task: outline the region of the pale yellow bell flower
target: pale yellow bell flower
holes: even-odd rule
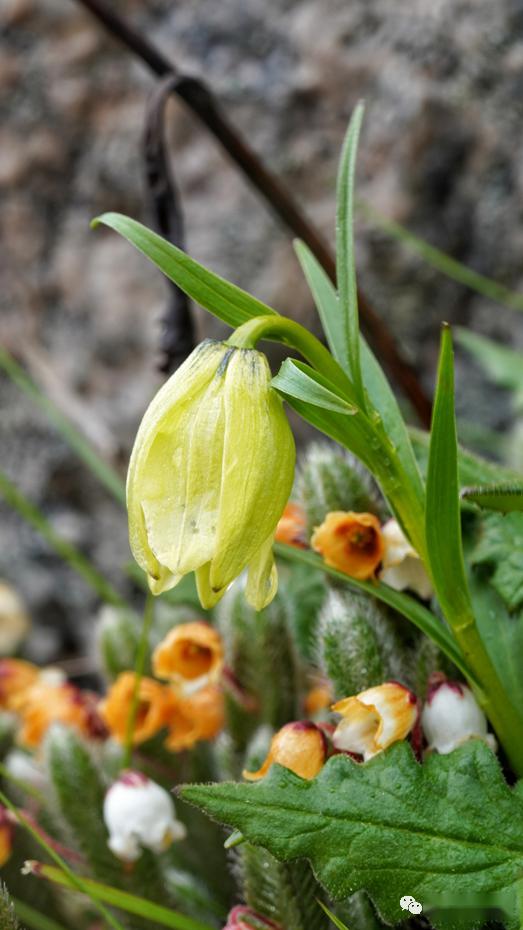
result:
[[[270,387],[271,373],[265,356],[256,350],[229,346],[225,343],[208,340],[201,344],[159,391],[143,417],[130,460],[127,483],[130,542],[135,559],[147,573],[151,590],[157,595],[175,586],[185,574],[195,571],[201,605],[208,608],[216,604],[232,581],[247,567],[246,597],[258,611],[268,604],[275,595],[278,581],[271,548],[275,530],[291,491],[295,458],[294,440],[279,395]]]

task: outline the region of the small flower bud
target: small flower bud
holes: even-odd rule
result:
[[[279,926],[271,920],[255,912],[252,908],[242,905],[238,905],[231,910],[228,916],[227,922],[222,930],[280,930]]]
[[[428,698],[421,715],[422,728],[430,750],[434,750],[441,754],[447,754],[469,739],[475,737],[483,739],[494,751],[497,743],[494,738],[487,730],[487,719],[477,702],[472,692],[465,684],[455,681],[450,681],[440,678],[429,684]]]
[[[417,701],[415,695],[403,685],[395,682],[386,683],[366,690],[355,696],[344,699],[333,705],[332,709],[343,716],[333,735],[333,744],[337,749],[361,755],[366,761],[395,742],[404,739],[413,728],[417,718]]]
[[[306,534],[307,520],[304,508],[300,504],[293,502],[289,502],[286,506],[276,528],[275,541],[283,543],[300,548],[307,548],[307,539]]]
[[[315,531],[311,540],[312,548],[321,554],[327,564],[356,579],[365,580],[373,577],[382,558],[384,549],[379,520],[374,514],[336,511],[328,514],[322,524]]]
[[[432,585],[420,558],[405,536],[396,520],[391,518],[382,528],[382,535],[385,548],[382,563],[382,568],[379,574],[380,580],[394,589],[400,591],[407,589],[412,590],[425,600],[430,598],[433,592]]]
[[[277,763],[289,769],[304,779],[313,779],[321,769],[326,761],[327,751],[327,745],[325,737],[320,728],[308,721],[299,721],[287,724],[276,733],[272,739],[267,757],[258,771],[254,772],[243,771],[243,777],[251,781],[259,780],[265,776],[273,763]]]
[[[127,499],[131,548],[139,565],[147,572],[151,589],[156,595],[176,585],[186,573],[195,572],[200,601],[205,608],[215,606],[233,580],[248,568],[246,598],[258,611],[268,604],[276,594],[277,578],[272,552],[273,536],[293,484],[295,453],[294,440],[279,396],[271,386],[271,373],[265,356],[257,351],[208,340],[197,348],[154,397],[140,425],[131,457],[127,481]]]
[[[7,809],[0,805],[0,868],[4,866],[9,859],[13,848],[14,830],[14,826],[13,817]]]
[[[0,655],[9,656],[16,652],[26,636],[30,628],[30,621],[24,605],[18,593],[7,583],[0,581]]]
[[[196,621],[175,626],[153,652],[153,673],[158,677],[179,684],[189,683],[196,685],[214,681],[219,677],[223,666],[223,649],[220,634],[205,621]]]
[[[176,819],[174,802],[167,791],[141,773],[133,771],[125,771],[109,789],[104,800],[103,815],[109,834],[108,845],[112,852],[122,861],[133,862],[139,858],[142,846],[160,854],[168,848],[174,840],[184,839],[186,832],[185,826]]]

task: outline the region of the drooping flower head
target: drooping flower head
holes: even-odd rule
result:
[[[346,698],[333,705],[332,709],[343,716],[333,735],[333,743],[337,749],[362,755],[366,761],[395,742],[405,738],[415,725],[418,715],[417,700],[414,694],[404,686],[396,682],[387,682],[366,690],[355,696]]]
[[[293,437],[279,397],[270,385],[271,373],[263,353],[208,340],[201,344],[160,390],[149,407],[140,425],[131,457],[127,481],[130,542],[135,559],[147,573],[152,592],[158,594],[176,585],[184,575],[195,570],[201,604],[211,608],[221,597],[230,583],[248,567],[247,599],[258,610],[270,602],[276,592],[277,580],[272,553],[272,543],[276,526],[292,489],[295,455]]]
[[[335,511],[328,514],[322,524],[316,528],[311,540],[312,548],[322,555],[326,563],[356,579],[363,580],[373,577],[383,556],[384,548],[379,521],[375,514]]]
[[[223,665],[223,648],[220,634],[209,624],[203,621],[193,621],[175,626],[156,648],[153,654],[153,671],[157,677],[179,684],[207,681],[215,681],[220,675]]]
[[[151,738],[163,728],[167,726],[173,715],[174,695],[171,689],[145,676],[140,679],[138,691],[138,704],[132,742],[137,745]],[[126,740],[128,722],[134,695],[136,679],[135,672],[128,671],[120,674],[111,687],[99,707],[100,713],[111,735],[122,744]]]
[[[304,779],[311,779],[315,777],[324,765],[327,755],[327,742],[324,734],[320,728],[310,721],[297,721],[286,724],[273,736],[267,756],[259,770],[254,772],[244,771],[243,776],[246,780],[254,781],[263,778],[268,772],[273,763],[277,763],[289,769]]]
[[[183,839],[186,834],[185,826],[176,819],[175,807],[171,795],[163,788],[140,772],[124,771],[109,789],[104,800],[103,815],[109,834],[108,845],[112,852],[123,861],[134,862],[139,858],[142,846],[160,854],[168,848],[174,840]]]

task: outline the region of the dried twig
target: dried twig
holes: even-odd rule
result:
[[[307,244],[333,280],[335,279],[335,263],[329,248],[282,184],[264,165],[221,111],[212,93],[203,82],[196,78],[179,74],[175,65],[146,38],[115,13],[103,0],[76,0],[86,8],[118,39],[132,51],[158,76],[173,75],[177,77],[173,90],[200,119],[289,230]],[[378,356],[407,395],[424,426],[430,425],[431,404],[413,368],[402,356],[388,328],[372,308],[363,294],[359,291],[359,303],[362,326]]]
[[[144,142],[144,158],[151,210],[157,230],[167,239],[180,248],[184,248],[184,223],[180,198],[167,150],[164,128],[166,105],[171,93],[176,91],[178,76],[170,74],[156,85],[150,97],[146,112]],[[162,319],[162,331],[160,345],[162,359],[159,367],[161,371],[169,373],[181,363],[194,347],[194,325],[188,297],[175,283],[168,281],[169,293],[169,302]]]

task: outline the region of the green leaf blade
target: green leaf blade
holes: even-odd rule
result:
[[[359,350],[359,327],[353,232],[354,210],[354,185],[357,150],[364,110],[361,101],[354,110],[347,132],[342,151],[338,176],[337,192],[336,239],[336,267],[340,312],[343,323],[343,350],[349,363],[349,371],[356,390],[357,397],[364,410],[365,402]]]
[[[205,809],[212,816],[242,831],[250,842],[263,846],[279,859],[308,858],[323,885],[334,899],[342,899],[359,890],[367,890],[384,919],[396,924],[403,916],[399,903],[402,894],[411,893],[419,902],[452,889],[453,894],[510,890],[523,869],[523,799],[507,787],[494,754],[480,740],[473,740],[448,756],[432,755],[422,767],[416,762],[409,746],[400,742],[362,766],[343,756],[332,757],[314,781],[305,781],[275,764],[266,778],[254,785],[224,784],[212,786],[190,786],[183,789],[183,798]]]
[[[340,395],[335,386],[326,378],[307,364],[288,357],[283,363],[278,373],[272,380],[272,386],[285,395],[342,415],[351,416],[357,412],[357,407],[352,403]]]
[[[444,327],[442,334],[438,379],[434,404],[427,477],[426,496],[426,539],[431,571],[439,600],[445,613],[452,625],[459,624],[472,616],[473,612],[465,572],[461,534],[458,477],[458,453],[454,403],[454,375],[451,329]]]
[[[314,300],[331,352],[344,370],[350,375],[350,368],[345,330],[335,287],[322,266],[307,245],[298,239],[294,244],[296,254]]]
[[[191,258],[184,252],[137,221],[118,213],[105,213],[92,221],[93,226],[104,224],[120,234],[139,251],[152,261],[167,277],[175,283],[195,302],[233,328],[256,316],[277,315],[276,311],[235,285],[230,283]]]

